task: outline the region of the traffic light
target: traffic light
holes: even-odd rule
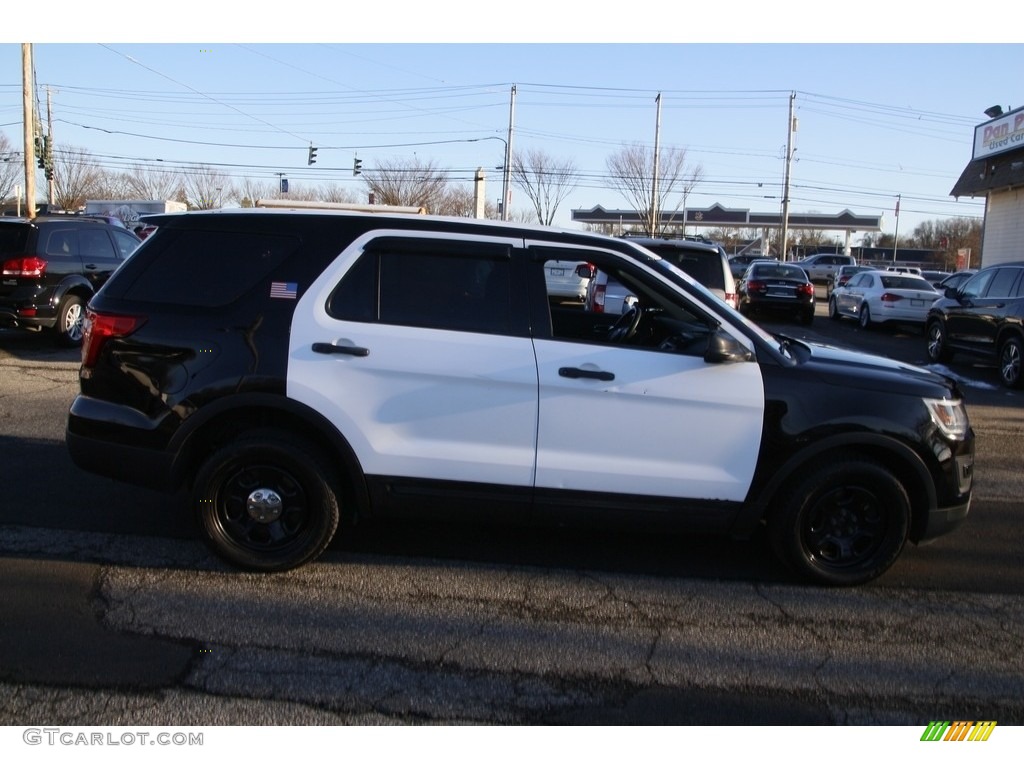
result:
[[[316,161],[317,147],[310,146],[309,150],[308,159],[308,165],[313,165]]]
[[[356,176],[360,174],[362,166],[362,161],[357,157],[355,157],[353,165],[353,175]]]
[[[49,147],[49,140],[47,136],[43,136],[42,138],[36,137],[35,143],[35,147],[37,155],[37,164],[39,168],[46,168],[46,163],[47,151]]]

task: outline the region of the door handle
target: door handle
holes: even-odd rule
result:
[[[586,378],[595,379],[603,381],[612,381],[615,377],[613,373],[604,371],[594,371],[568,367],[561,367],[558,372],[560,376],[573,379]]]
[[[332,354],[347,355],[359,357],[364,357],[369,355],[369,350],[364,347],[341,345],[330,343],[317,342],[312,344],[312,351],[321,354]]]

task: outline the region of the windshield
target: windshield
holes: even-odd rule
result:
[[[743,331],[749,338],[758,340],[786,359],[794,360],[787,339],[767,332],[760,326],[746,318],[710,290],[674,265],[654,254],[654,261],[649,265],[670,278],[673,282],[684,283],[699,292],[718,313],[726,316],[729,323]]]

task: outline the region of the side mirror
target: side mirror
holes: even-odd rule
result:
[[[715,330],[709,338],[707,347],[704,357],[705,362],[712,363],[727,363],[748,362],[754,359],[753,353],[728,333],[720,328]]]
[[[587,264],[579,264],[575,271],[577,276],[584,279],[594,279],[596,271],[593,265]]]

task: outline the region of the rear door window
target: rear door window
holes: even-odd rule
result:
[[[512,328],[512,301],[510,255],[506,247],[458,242],[432,241],[406,241],[395,239],[372,244],[347,273],[329,299],[327,310],[331,316],[346,320],[470,332],[509,334]]]
[[[986,296],[993,298],[1003,298],[1012,296],[1013,287],[1019,275],[1020,270],[1013,268],[1002,268],[997,270],[995,275],[990,282]]]

